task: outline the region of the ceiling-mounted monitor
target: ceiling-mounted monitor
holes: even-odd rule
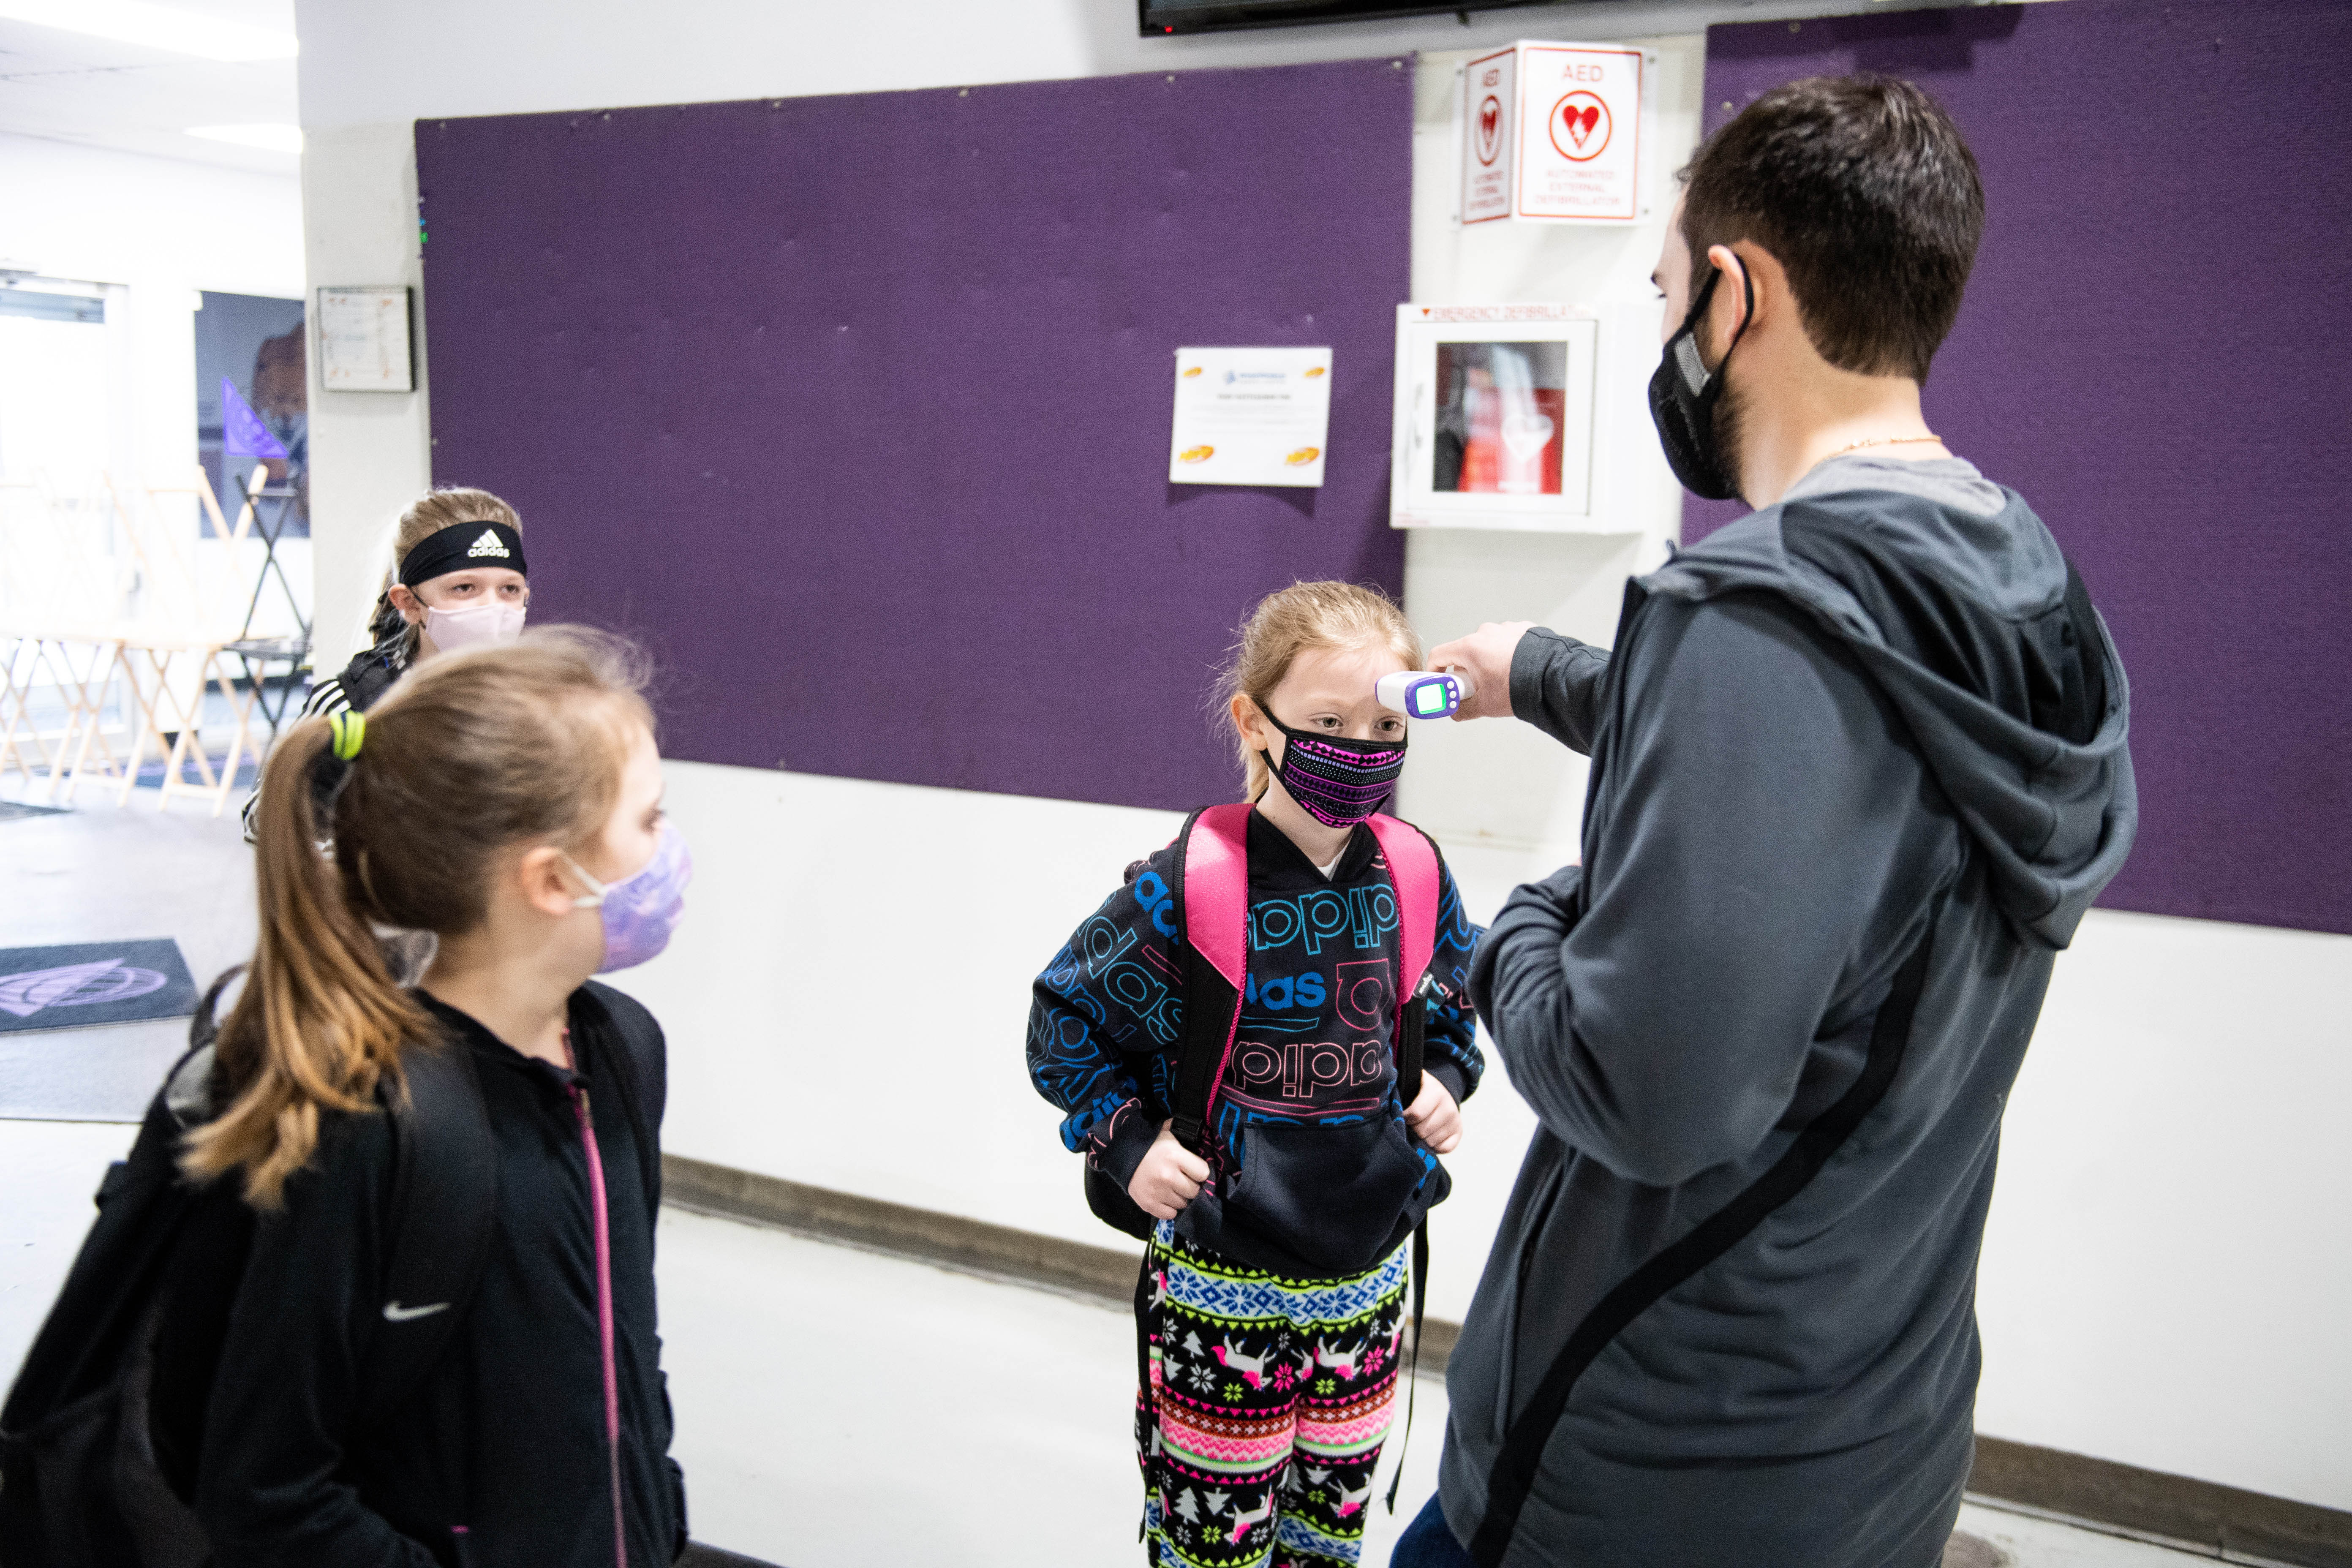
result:
[[[1138,0],[1139,32],[1146,37],[1518,8],[1552,0],[1474,0],[1468,4],[1436,4],[1409,0]]]

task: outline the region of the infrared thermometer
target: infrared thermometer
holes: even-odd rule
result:
[[[1376,683],[1375,697],[1382,705],[1418,720],[1450,719],[1471,697],[1475,687],[1467,674],[1456,671],[1400,671],[1381,678]]]

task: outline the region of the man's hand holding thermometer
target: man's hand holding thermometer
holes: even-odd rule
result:
[[[1404,670],[1381,677],[1376,682],[1375,698],[1383,706],[1413,719],[1433,720],[1452,717],[1473,694],[1472,680],[1459,672],[1447,670]]]
[[[1456,720],[1513,717],[1509,688],[1512,659],[1522,637],[1535,625],[1532,621],[1482,625],[1475,632],[1434,648],[1429,658],[1433,670],[1460,677],[1465,687],[1461,701],[1451,715]]]

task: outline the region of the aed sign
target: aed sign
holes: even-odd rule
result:
[[[1509,219],[1628,225],[1643,216],[1644,53],[1639,49],[1524,41],[1467,63],[1463,75],[1461,142],[1463,148],[1461,220],[1465,226]]]

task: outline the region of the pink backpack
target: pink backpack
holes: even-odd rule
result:
[[[1174,1078],[1172,1131],[1186,1147],[1208,1159],[1215,1097],[1233,1053],[1246,987],[1248,891],[1246,837],[1250,804],[1211,806],[1193,813],[1180,836],[1175,881],[1180,888],[1185,979],[1182,1046]],[[1421,1090],[1427,1002],[1423,984],[1435,942],[1441,866],[1434,847],[1420,830],[1394,816],[1375,815],[1368,821],[1383,852],[1397,897],[1402,961],[1396,993],[1402,1000],[1393,1047],[1402,1102],[1410,1106]],[[1154,1224],[1111,1178],[1087,1165],[1087,1199],[1098,1218],[1139,1238],[1149,1237]]]

